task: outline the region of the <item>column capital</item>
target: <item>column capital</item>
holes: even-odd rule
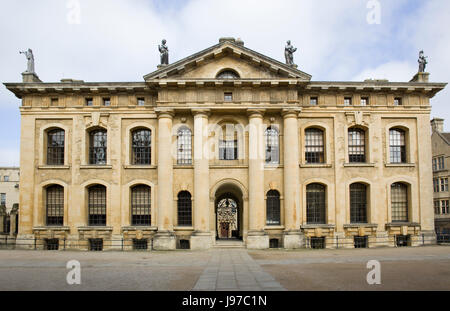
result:
[[[263,109],[252,108],[248,109],[247,110],[247,114],[249,118],[262,118],[266,110],[267,109]]]
[[[198,108],[196,109],[191,109],[191,113],[195,116],[193,117],[209,117],[211,113],[211,110],[206,108]]]
[[[174,109],[168,108],[163,108],[157,107],[159,108],[155,108],[155,111],[157,115],[158,119],[163,118],[168,118],[173,119],[174,115],[175,117],[175,113]]]
[[[290,118],[295,117],[297,118],[302,110],[301,108],[284,108],[286,109],[282,109],[281,114],[283,117],[284,118]]]

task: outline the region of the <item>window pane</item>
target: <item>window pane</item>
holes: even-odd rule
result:
[[[46,213],[47,217],[46,222],[48,226],[63,226],[64,208],[64,188],[58,185],[54,185],[46,188]]]
[[[106,226],[106,188],[100,184],[95,186],[91,186],[88,191],[88,222],[90,226]]]
[[[278,131],[274,128],[270,127],[265,131],[266,149],[266,155],[265,159],[266,163],[279,163],[279,138]]]
[[[56,129],[48,132],[47,139],[47,165],[64,165],[64,155],[65,135],[65,131],[60,129]]]
[[[266,221],[267,225],[280,225],[280,197],[279,192],[275,190],[272,190],[267,193],[266,208],[267,219]]]
[[[183,128],[178,131],[177,148],[177,163],[180,164],[192,164],[192,137],[190,129],[186,128]]]
[[[324,163],[324,144],[323,131],[319,129],[316,129],[307,129],[305,132],[305,159],[306,163]]]
[[[191,226],[192,224],[192,206],[191,195],[188,191],[183,191],[178,194],[178,203],[177,201],[178,209],[178,225],[181,226]]]
[[[237,160],[237,140],[219,140],[219,159],[222,160]]]
[[[348,134],[348,141],[349,147],[348,145],[349,153],[349,162],[352,163],[363,163],[366,161],[365,154],[365,133],[363,130],[359,129],[349,129]]]
[[[132,135],[132,164],[137,165],[151,165],[151,131],[147,129],[141,129],[133,132]]]
[[[408,222],[408,201],[407,186],[400,183],[396,183],[391,186],[391,196],[392,218],[392,222]]]
[[[131,216],[132,214],[131,224],[135,226],[145,226],[143,225],[150,226],[151,224],[151,187],[144,185],[140,185],[132,188],[131,193]]]
[[[390,162],[393,163],[405,163],[406,161],[406,154],[405,137],[405,133],[403,130],[397,129],[391,129],[390,132]]]
[[[306,189],[307,221],[308,224],[326,224],[325,218],[326,214],[325,201],[325,186],[318,184],[309,184]]]
[[[366,185],[357,183],[350,186],[350,219],[351,223],[367,223],[367,196]]]
[[[106,164],[107,154],[107,132],[104,130],[97,130],[90,133],[90,164],[99,165]]]

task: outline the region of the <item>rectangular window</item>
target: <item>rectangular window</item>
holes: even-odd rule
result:
[[[233,94],[230,92],[225,92],[224,95],[224,100],[225,102],[229,102],[233,101]]]
[[[145,98],[137,98],[137,105],[140,106],[145,106]]]
[[[434,207],[435,213],[436,215],[440,215],[440,201],[436,200],[434,202]]]
[[[310,100],[310,105],[313,106],[317,106],[318,104],[318,98],[316,97],[311,97]]]
[[[2,206],[6,205],[6,193],[1,193],[0,196],[0,205]]]
[[[449,214],[449,200],[443,200],[441,204],[442,214],[446,215]]]
[[[111,102],[110,98],[103,98],[103,105],[106,106],[111,106]]]
[[[320,163],[324,163],[324,156],[325,152],[324,143],[324,135],[323,131],[319,129],[312,128],[305,131],[305,160],[307,164]]]
[[[238,158],[237,140],[220,140],[219,143],[219,159],[222,160],[237,160]]]
[[[394,106],[401,106],[402,104],[402,99],[400,98],[394,98]]]
[[[361,100],[361,106],[368,106],[369,104],[369,98],[367,97],[362,97]]]
[[[352,104],[352,98],[350,97],[345,97],[344,100],[344,105],[347,106],[351,106]]]
[[[148,248],[148,239],[133,239],[133,250],[147,250]]]
[[[55,239],[45,239],[45,249],[48,250],[58,250],[59,248],[59,239],[53,238]]]
[[[92,251],[102,251],[103,249],[103,239],[96,238],[93,238],[89,239],[89,250]]]
[[[86,103],[86,106],[93,106],[93,99],[91,98],[87,98],[85,99]]]
[[[324,249],[325,247],[325,237],[311,237],[310,240],[310,245],[312,249]]]
[[[432,160],[432,169],[433,171],[437,171],[437,160],[438,159],[434,158]]]
[[[368,248],[368,236],[355,236],[354,239],[354,247],[357,248]]]
[[[50,106],[51,105],[53,107],[59,106],[58,105],[58,98],[51,98]]]
[[[439,192],[439,180],[438,178],[434,178],[433,181],[433,186],[434,192]]]
[[[6,175],[4,177],[4,182],[9,182],[9,177],[10,176]]]
[[[396,236],[396,243],[397,247],[406,247],[410,245],[410,236],[408,235],[400,235]]]
[[[445,168],[444,163],[444,157],[442,156],[438,158],[438,168],[439,170],[443,170]]]

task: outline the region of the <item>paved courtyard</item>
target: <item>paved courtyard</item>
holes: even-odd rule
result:
[[[215,290],[219,291],[228,290],[264,291],[281,290],[450,290],[450,246],[430,246],[415,248],[353,249],[349,250],[300,250],[292,251],[278,250],[252,251],[244,249],[214,249],[207,251],[137,252],[85,252],[0,250],[0,291],[11,290],[159,290],[168,291]],[[81,265],[81,285],[68,285],[66,279],[67,274],[70,270],[65,267],[69,260],[78,260]],[[366,267],[368,260],[378,260],[381,265],[381,285],[367,285],[366,277],[370,270]]]

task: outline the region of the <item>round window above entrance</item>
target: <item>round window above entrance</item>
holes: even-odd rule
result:
[[[239,79],[240,77],[238,73],[233,70],[229,69],[227,69],[222,71],[215,77],[218,79]]]

